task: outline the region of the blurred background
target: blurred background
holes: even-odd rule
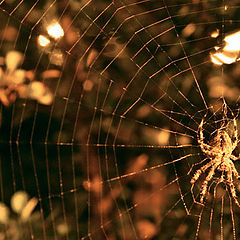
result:
[[[232,129],[232,118],[238,116],[240,87],[239,80],[239,1],[191,0],[121,0],[115,1],[93,0],[2,0],[0,4],[0,149],[0,239],[112,239],[239,239],[239,210],[233,202],[227,184],[219,184],[218,175],[209,183],[208,196],[203,204],[199,204],[199,195],[204,174],[194,186],[189,183],[204,158],[197,142],[197,133],[201,120],[205,117],[204,132],[207,140],[211,139],[211,134],[223,123]],[[228,106],[226,112],[223,107],[225,100]],[[238,147],[233,154],[239,154]]]

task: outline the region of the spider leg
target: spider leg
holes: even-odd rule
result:
[[[188,175],[191,173],[194,167],[201,164],[210,158],[205,158],[199,162],[192,164],[192,165],[190,169],[187,174]]]
[[[207,192],[208,181],[209,182],[211,180],[215,173],[216,168],[218,167],[219,163],[215,163],[210,170],[202,185],[201,189],[201,193],[200,202],[203,203],[204,198]]]
[[[230,159],[234,160],[235,161],[240,159],[240,154],[237,156],[236,156],[232,154],[230,157]]]
[[[227,172],[227,181],[229,185],[231,193],[232,196],[237,206],[240,207],[240,204],[237,198],[235,187],[233,183],[232,172],[231,167],[230,167]]]
[[[235,166],[232,161],[230,161],[231,169],[231,170],[233,173],[233,174],[237,179],[240,178],[240,177],[237,170],[236,170]]]
[[[238,134],[237,123],[236,118],[233,118],[234,132],[233,140],[232,149],[233,150],[237,147],[238,143]],[[233,116],[233,113],[232,114]]]
[[[203,118],[199,126],[198,133],[199,133],[198,140],[198,144],[199,144],[202,151],[208,155],[212,156],[216,154],[212,152],[212,150],[213,148],[209,145],[205,143],[204,144],[203,128],[204,120]]]
[[[202,152],[204,152],[206,155],[215,157],[219,152],[219,151],[214,150],[212,149],[214,148],[209,145],[205,143],[199,143],[201,148]]]
[[[237,116],[235,117],[231,109],[229,107],[229,110],[232,116],[233,124],[233,131],[232,146],[232,152],[237,146],[239,141],[238,138],[238,129],[237,122],[236,120]],[[227,105],[225,105],[226,103],[223,104],[226,106],[226,109],[225,108],[224,112],[226,111],[225,116],[227,116],[227,109]]]
[[[233,155],[231,155],[230,158],[231,159],[235,161],[239,159],[240,157],[237,157]]]
[[[209,167],[213,166],[213,164],[211,160],[210,162],[209,162],[196,171],[190,182],[192,184],[193,184],[199,179],[200,175],[206,171]]]
[[[204,119],[203,118],[199,126],[198,131],[198,144],[199,144],[202,151],[203,152],[207,155],[210,156],[217,157],[215,156],[219,154],[219,151],[215,149],[211,146],[205,143],[204,142],[203,128],[202,128],[204,123]]]

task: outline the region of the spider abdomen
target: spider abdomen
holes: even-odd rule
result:
[[[214,148],[218,149],[223,153],[232,153],[233,149],[232,141],[228,133],[225,131],[219,130],[221,131],[218,131],[216,136],[215,136],[213,140],[213,144],[212,144]]]

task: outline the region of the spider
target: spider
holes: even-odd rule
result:
[[[210,143],[210,145],[204,142],[203,128],[204,122],[204,117],[199,125],[198,132],[198,143],[200,146],[201,150],[210,160],[210,161],[197,170],[194,175],[190,181],[193,187],[195,183],[199,178],[206,170],[210,168],[208,173],[202,184],[200,192],[200,201],[202,204],[206,195],[209,181],[213,178],[216,170],[222,172],[222,177],[225,172],[225,178],[226,182],[229,186],[231,194],[236,204],[240,207],[240,204],[237,198],[235,187],[233,181],[233,176],[237,179],[240,177],[237,171],[233,162],[240,158],[233,155],[233,150],[237,147],[238,141],[238,136],[237,123],[236,118],[233,118],[233,134],[232,139],[226,130],[223,126],[216,131],[216,135]]]

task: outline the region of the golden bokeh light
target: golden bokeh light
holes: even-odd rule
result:
[[[237,61],[239,61],[239,55],[240,47],[239,43],[240,39],[240,31],[237,32],[229,35],[228,35],[224,38],[225,44],[225,46],[221,49],[222,48],[217,48],[215,47],[216,52],[210,54],[210,58],[213,64],[214,63],[215,65],[230,64],[231,64]]]
[[[239,45],[240,39],[240,31],[236,32],[236,33],[226,36],[224,40],[226,43],[225,48],[224,46],[224,51],[239,51],[240,49],[240,43]]]
[[[222,65],[223,63],[227,64],[231,64],[231,63],[235,62],[236,59],[232,57],[230,57],[224,54],[226,53],[223,52],[216,52],[218,53],[211,54],[210,58],[211,57],[212,64],[213,63],[217,65]]]
[[[64,36],[64,32],[61,26],[58,22],[55,22],[47,26],[47,31],[49,35],[55,39],[58,39]]]
[[[211,37],[213,38],[217,38],[219,35],[219,30],[217,28],[217,30],[211,33]]]
[[[42,35],[39,35],[38,39],[38,43],[41,47],[45,47],[49,45],[50,41],[48,38]]]

